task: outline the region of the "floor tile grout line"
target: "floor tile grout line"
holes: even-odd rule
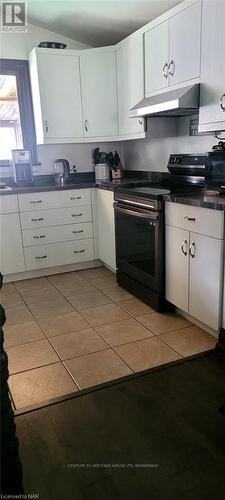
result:
[[[9,377],[11,377],[15,375],[19,375],[18,374],[30,372],[34,370],[50,366],[51,365],[62,363],[61,362],[60,358],[58,361],[52,361],[47,363],[47,364],[35,366],[36,367],[29,368],[25,370],[23,370],[16,372],[8,374],[11,376]]]
[[[45,339],[47,340],[51,347],[52,347],[51,343],[50,343],[48,338],[44,331],[41,327],[41,325],[40,325],[32,312],[32,311],[27,304],[19,292],[18,292],[24,302],[25,306],[26,306],[33,317],[35,322],[35,324],[36,322],[44,334],[45,335]],[[60,359],[57,353],[56,354],[60,362]],[[20,344],[23,345],[25,344]],[[46,364],[45,366],[47,366]]]

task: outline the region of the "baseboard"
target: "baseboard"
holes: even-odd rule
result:
[[[7,275],[4,275],[4,283],[21,280],[39,277],[42,277],[50,275],[63,273],[77,271],[90,268],[102,266],[104,264],[98,259],[96,260],[88,261],[84,262],[71,264],[67,265],[53,267],[35,270],[19,273]]]

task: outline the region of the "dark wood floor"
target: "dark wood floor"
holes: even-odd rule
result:
[[[184,363],[154,372],[150,374],[84,395],[78,398],[50,406],[16,418],[17,432],[20,442],[20,452],[24,473],[24,484],[26,493],[39,494],[39,500],[109,500],[113,499],[130,500],[166,500],[225,500],[225,418],[217,409],[225,404],[225,355],[221,353],[214,353]],[[68,464],[78,464],[70,468]]]

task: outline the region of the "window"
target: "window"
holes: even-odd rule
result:
[[[30,150],[33,163],[37,162],[37,158],[35,132],[29,75],[28,65],[28,61],[12,60],[4,60],[3,58],[0,62],[0,165],[4,165],[9,164],[12,156],[10,150],[22,148]]]

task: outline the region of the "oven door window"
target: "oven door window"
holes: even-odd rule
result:
[[[149,277],[155,278],[157,266],[157,244],[156,246],[157,238],[158,222],[149,218],[149,216],[145,216],[135,215],[135,211],[131,214],[122,213],[122,211],[117,213],[116,219],[117,227],[117,260],[125,263],[134,269],[137,277],[144,273]]]

